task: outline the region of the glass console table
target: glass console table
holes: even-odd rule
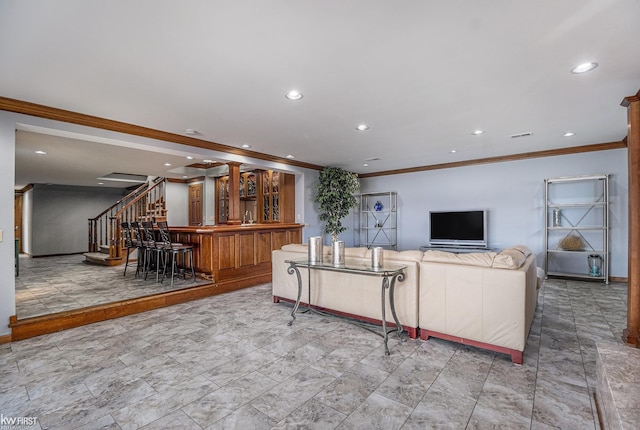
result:
[[[370,263],[355,261],[351,261],[347,259],[344,265],[334,266],[330,261],[318,262],[310,262],[307,260],[286,260],[285,262],[289,264],[287,271],[291,275],[295,274],[297,277],[298,289],[297,298],[291,313],[292,320],[287,324],[292,325],[296,317],[295,315],[300,305],[302,290],[302,278],[300,272],[300,268],[308,270],[308,292],[309,302],[311,302],[311,271],[320,270],[358,275],[373,276],[381,278],[381,312],[382,332],[378,333],[384,338],[385,350],[386,355],[390,354],[388,346],[388,334],[396,330],[399,338],[403,341],[402,333],[403,329],[398,319],[395,309],[394,296],[394,292],[396,281],[403,282],[405,275],[404,271],[407,266],[396,264],[389,264],[385,263],[383,267],[377,268],[373,268]],[[389,289],[389,304],[397,329],[387,330],[386,321],[386,290]],[[327,314],[314,308],[312,304],[308,302],[306,310],[325,315]],[[321,286],[316,286],[316,288],[321,288]]]

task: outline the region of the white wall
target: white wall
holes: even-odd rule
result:
[[[165,189],[166,196],[167,222],[169,226],[189,226],[188,211],[188,207],[189,203],[188,198],[188,184],[169,182],[167,180]]]
[[[398,250],[415,249],[428,243],[428,210],[441,210],[488,209],[489,246],[501,248],[516,244],[525,244],[537,253],[539,266],[543,267],[544,233],[544,178],[605,173],[610,173],[610,276],[627,277],[628,223],[628,194],[627,149],[611,150],[480,165],[361,179],[361,192],[398,191]]]

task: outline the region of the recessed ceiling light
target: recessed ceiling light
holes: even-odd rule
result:
[[[206,159],[202,161],[207,164],[214,163],[214,161],[209,159]]]
[[[164,166],[168,167],[171,166],[171,163],[164,163]]]
[[[365,131],[369,130],[370,127],[368,125],[364,124],[361,124],[356,127],[356,129],[359,131]]]
[[[242,148],[248,149],[246,148],[251,148],[251,145],[249,144],[244,144],[243,143]]]
[[[289,154],[285,157],[288,159],[293,159],[295,158],[294,155],[290,154]]]
[[[99,182],[96,184],[100,185],[104,185],[104,183],[103,182]]]
[[[368,167],[369,166],[368,163],[364,163],[363,166],[364,167]]]
[[[33,151],[37,154],[42,155],[46,155],[47,153],[47,152],[40,150],[35,150],[37,151]]]
[[[451,154],[455,154],[457,151],[454,149],[449,151]]]
[[[577,66],[571,70],[572,73],[577,74],[584,73],[590,71],[594,69],[598,66],[598,63],[594,62],[586,62],[588,63],[583,63]]]
[[[197,135],[198,133],[198,131],[194,129],[187,128],[186,130],[185,128],[185,134],[190,135]]]
[[[195,159],[194,158],[193,156],[187,156],[186,159],[191,160]]]
[[[575,135],[575,133],[573,132],[567,132],[563,134],[563,137],[570,137]]]
[[[303,94],[300,92],[296,90],[290,90],[285,96],[287,99],[292,100],[299,100],[303,98]]]
[[[189,177],[187,175],[183,175],[182,177],[183,179],[187,179]]]
[[[480,135],[484,133],[484,131],[479,129],[472,131],[473,136],[474,135]]]

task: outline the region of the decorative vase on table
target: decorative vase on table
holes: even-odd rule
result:
[[[336,267],[345,266],[345,246],[344,241],[337,240],[332,243],[332,265]]]
[[[379,212],[380,211],[383,209],[383,206],[381,202],[380,201],[376,201],[376,203],[374,205],[374,210]]]

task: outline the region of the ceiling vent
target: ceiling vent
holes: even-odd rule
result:
[[[531,136],[532,134],[532,132],[523,132],[525,133],[520,133],[511,135],[510,137],[513,138],[517,138]]]

